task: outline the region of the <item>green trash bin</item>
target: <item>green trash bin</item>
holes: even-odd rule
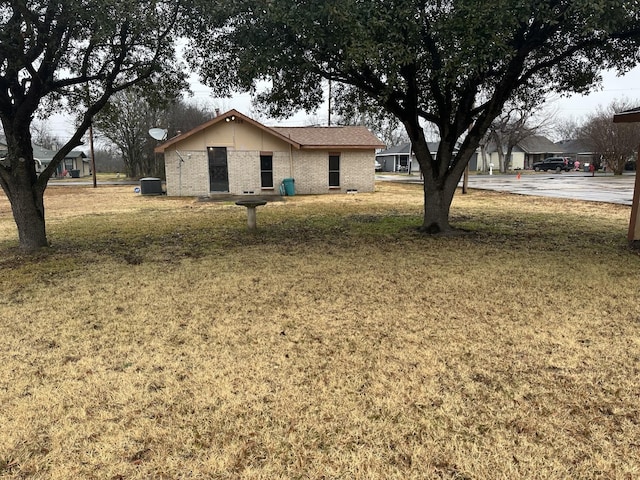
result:
[[[293,178],[287,178],[283,179],[282,183],[284,187],[285,193],[288,196],[294,196],[295,194],[295,188],[294,184],[295,182]]]

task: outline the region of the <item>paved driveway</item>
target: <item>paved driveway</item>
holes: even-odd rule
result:
[[[469,188],[499,191],[525,195],[541,196],[613,203],[631,205],[633,196],[635,174],[626,174],[621,176],[599,173],[592,177],[590,173],[577,172],[563,173],[532,173],[527,172],[518,179],[516,175],[470,175],[468,184]],[[377,174],[376,179],[381,180],[421,183],[418,175],[394,174]]]

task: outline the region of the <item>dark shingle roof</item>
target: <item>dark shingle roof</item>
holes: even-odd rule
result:
[[[382,148],[386,145],[365,127],[361,126],[310,127],[280,127],[276,126],[270,128],[284,136],[301,145],[302,149],[309,148],[345,147],[364,148]]]
[[[384,156],[400,154],[406,154],[408,155],[411,150],[411,143],[404,143],[389,148],[378,153],[377,156]],[[439,142],[427,142],[428,147],[431,153],[434,154],[438,152]]]
[[[593,147],[585,140],[578,139],[576,140],[571,140],[565,141],[559,144],[563,148],[563,153],[572,154],[590,154],[594,153]]]
[[[563,153],[563,148],[541,135],[533,135],[519,142],[518,145],[525,153],[533,154],[556,153],[558,154]]]

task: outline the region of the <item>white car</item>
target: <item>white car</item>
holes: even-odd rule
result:
[[[382,166],[376,159],[375,161],[375,171],[378,172],[382,170]]]

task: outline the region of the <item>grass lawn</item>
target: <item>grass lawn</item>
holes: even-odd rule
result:
[[[0,479],[640,479],[640,257],[625,247],[630,207],[473,191],[454,200],[451,222],[468,232],[455,237],[433,238],[417,234],[422,208],[421,186],[380,183],[373,194],[292,197],[258,208],[258,232],[246,231],[246,210],[231,203],[135,195],[132,187],[51,187],[45,195],[51,251],[24,257],[17,249],[17,235],[7,200],[0,197],[0,364]]]

